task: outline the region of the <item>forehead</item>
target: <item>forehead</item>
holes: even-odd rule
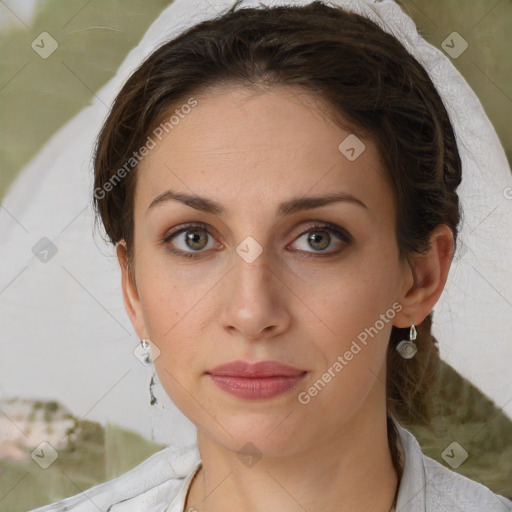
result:
[[[226,205],[227,214],[243,204],[270,207],[292,196],[343,191],[359,197],[374,213],[392,209],[389,190],[376,146],[370,139],[357,137],[349,127],[341,128],[330,120],[316,98],[303,89],[285,86],[255,91],[233,86],[217,88],[205,94],[194,96],[197,105],[191,109],[184,109],[160,140],[154,137],[156,145],[140,163],[135,206],[146,209],[153,198],[169,189],[205,196]],[[347,153],[347,144],[355,150]]]

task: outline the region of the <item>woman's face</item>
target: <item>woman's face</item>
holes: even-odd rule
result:
[[[376,417],[385,411],[385,364],[387,344],[393,324],[398,325],[399,297],[412,284],[410,270],[399,263],[395,229],[395,205],[375,146],[369,139],[359,139],[325,119],[307,92],[283,86],[257,94],[232,86],[196,99],[198,103],[161,139],[140,164],[134,203],[135,288],[132,284],[129,314],[139,337],[149,337],[161,352],[154,362],[160,379],[171,399],[203,434],[235,452],[249,441],[263,453],[278,455],[296,452],[339,435],[344,428],[359,417]],[[305,372],[290,389],[271,396],[236,396],[219,386],[209,373],[220,364],[235,361],[277,361]],[[168,191],[198,198],[189,205],[165,195]],[[352,199],[327,202],[316,199],[349,194]],[[171,234],[191,223],[181,234]],[[208,209],[214,202],[218,210]]]

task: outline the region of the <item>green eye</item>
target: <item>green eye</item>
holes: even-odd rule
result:
[[[164,240],[165,244],[169,245],[171,240],[176,240],[182,246],[177,249],[170,247],[171,252],[180,256],[191,258],[196,257],[195,252],[204,252],[203,249],[207,248],[207,245],[209,233],[205,226],[201,224],[189,224],[168,235]],[[172,245],[177,245],[174,241]],[[185,235],[182,237],[179,235]]]
[[[323,253],[326,255],[330,255],[339,251],[334,250],[325,251],[333,242],[333,238],[339,240],[338,246],[348,245],[352,239],[351,235],[343,229],[337,226],[330,224],[316,224],[318,225],[311,226],[296,239],[296,241],[300,241],[306,234],[305,242],[300,250],[304,252]],[[308,250],[313,248],[313,251]]]

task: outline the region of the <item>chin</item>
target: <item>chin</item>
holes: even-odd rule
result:
[[[198,429],[217,444],[224,446],[224,448],[241,455],[276,457],[290,455],[297,451],[299,439],[297,437],[298,432],[301,432],[300,425],[297,425],[293,418],[293,414],[288,417],[289,408],[287,414],[272,415],[265,417],[263,415],[247,414],[246,418],[240,415],[236,417],[231,417],[220,414],[216,415],[215,422],[209,421],[205,429],[198,425]],[[212,431],[212,424],[216,425],[215,431]],[[302,429],[301,439],[305,433]]]

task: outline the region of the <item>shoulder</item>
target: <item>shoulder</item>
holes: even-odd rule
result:
[[[423,453],[417,439],[391,415],[394,424],[399,434],[401,455],[403,459],[404,468],[398,491],[396,510],[401,512],[512,512],[512,502],[500,495],[493,492],[485,486],[449,469]]]
[[[108,512],[124,511],[150,512],[164,509],[177,495],[184,481],[200,459],[196,444],[183,448],[169,446],[156,453],[129,471],[114,479],[92,487],[78,494],[48,505],[34,509],[28,512],[90,512],[100,510]]]
[[[484,510],[488,512],[512,512],[512,501],[495,493],[483,485],[451,470],[429,457],[423,454],[427,491],[427,510],[448,510],[470,512],[480,512]]]
[[[483,485],[459,474],[451,470],[424,454],[416,438],[393,418],[393,422],[397,428],[400,438],[401,450],[404,457],[404,469],[399,488],[396,511],[403,512],[512,512],[512,501],[496,494]]]

